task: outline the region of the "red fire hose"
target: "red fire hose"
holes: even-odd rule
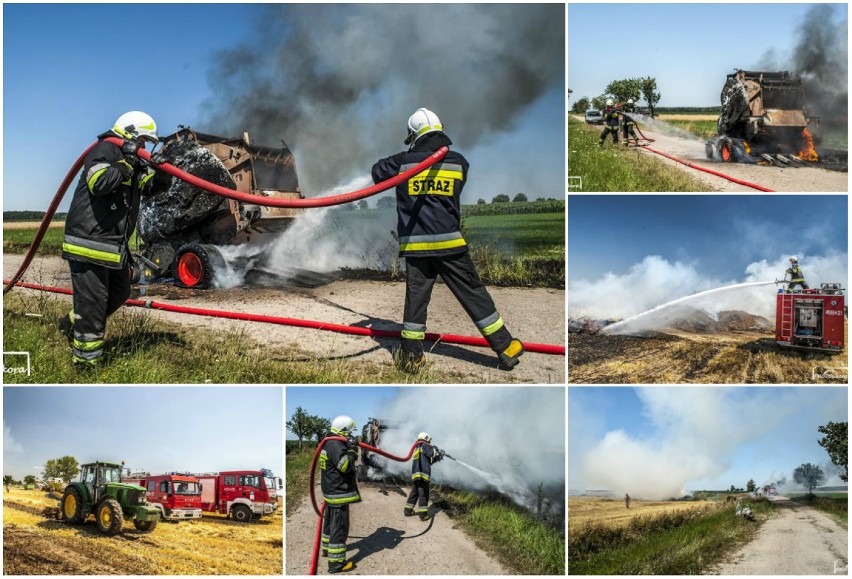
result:
[[[395,186],[440,161],[450,150],[445,146],[439,149],[415,167],[385,181],[363,189],[348,193],[325,197],[301,199],[282,199],[248,194],[225,188],[208,182],[183,171],[167,163],[156,166],[161,170],[211,193],[230,198],[263,206],[291,208],[295,207],[310,208],[331,206],[351,202],[371,196]],[[34,239],[22,263],[10,282],[4,287],[3,294],[7,294],[21,278],[29,266],[58,207],[73,179],[82,167],[85,157],[98,142],[89,146],[77,160],[67,174],[56,193],[45,215]],[[150,161],[150,153],[140,148],[136,154],[146,161]],[[103,139],[118,146],[123,146],[124,140],[114,137]]]
[[[186,314],[265,323],[321,330],[345,334],[374,337],[399,338],[402,332],[396,330],[386,330],[300,319],[190,307],[180,306],[151,301],[128,299],[123,305],[149,308],[164,311]],[[450,334],[426,333],[425,341],[481,347],[490,347],[485,338]],[[524,349],[529,352],[565,356],[565,346],[524,342]],[[29,283],[17,282],[18,287],[67,295],[72,295],[72,290]]]
[[[340,436],[330,436],[323,439],[318,445],[311,462],[309,484],[310,496],[313,507],[319,518],[318,527],[315,539],[311,561],[311,567],[309,571],[309,575],[315,575],[317,570],[317,566],[320,541],[320,532],[325,503],[320,506],[317,503],[315,495],[315,486],[314,482],[315,478],[316,462],[326,442],[330,440],[338,440],[343,442],[347,442],[347,438]],[[426,442],[423,440],[418,440],[411,447],[407,456],[403,457],[393,455],[376,447],[371,446],[359,441],[358,446],[371,452],[378,454],[394,461],[403,462],[410,460],[416,447]]]
[[[776,192],[773,190],[759,185],[735,178],[725,174],[702,167],[675,157],[654,149],[646,145],[639,145],[643,148],[679,163],[683,164],[691,168],[716,176],[726,179],[732,182],[746,186],[760,191],[769,192]]]

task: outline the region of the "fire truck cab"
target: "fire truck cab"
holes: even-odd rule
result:
[[[823,283],[819,289],[788,290],[780,289],[777,295],[776,316],[776,343],[783,347],[810,349],[834,353],[842,352],[844,348],[845,320],[846,313],[843,291],[840,283]]]
[[[201,473],[195,475],[201,483],[201,507],[204,511],[225,514],[240,522],[249,522],[254,518],[272,515],[278,508],[278,490],[281,486],[280,480],[268,469],[229,471],[217,473]]]
[[[146,473],[132,473],[124,482],[133,482],[145,488],[147,501],[161,510],[161,515],[164,520],[180,520],[201,518],[202,514],[201,503],[201,486],[198,479],[192,476],[181,475],[176,473],[157,475],[150,475]]]

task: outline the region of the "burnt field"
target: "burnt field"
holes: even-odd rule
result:
[[[654,332],[639,336],[625,336],[581,333],[568,335],[568,383],[600,383],[630,384],[635,383],[733,383],[737,384],[772,383],[839,383],[830,377],[823,378],[819,375],[842,367],[845,374],[845,354],[834,355],[799,351],[780,351],[771,332],[759,331],[702,332],[678,330],[671,330],[664,332]]]

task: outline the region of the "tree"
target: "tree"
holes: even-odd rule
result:
[[[331,427],[331,420],[317,416],[311,416],[309,430],[310,435],[315,438],[317,442],[321,441],[329,431]]]
[[[57,459],[50,459],[46,462],[42,476],[43,479],[60,479],[67,484],[76,477],[80,470],[77,460],[71,456],[65,456]]]
[[[591,101],[592,108],[599,110],[605,109],[605,103],[607,99],[606,95],[599,95],[601,96],[594,97]]]
[[[36,481],[36,477],[33,475],[29,475],[25,476],[23,481],[25,485],[35,485]]]
[[[505,194],[500,194],[496,196],[492,199],[492,203],[506,203],[510,202],[510,198]]]
[[[393,208],[396,206],[396,202],[395,197],[389,196],[378,198],[377,203],[377,208]]]
[[[311,416],[307,414],[302,407],[297,407],[297,408],[290,420],[286,422],[286,427],[297,436],[299,443],[299,447],[301,450],[303,440],[310,437],[311,429]]]
[[[522,202],[528,202],[528,200],[527,196],[523,193],[519,193],[511,200],[516,203]]]
[[[795,482],[807,488],[810,495],[813,495],[812,490],[820,485],[825,480],[825,476],[822,470],[819,466],[809,463],[805,463],[794,470],[793,475]]]
[[[625,103],[629,98],[637,102],[640,98],[641,92],[641,83],[640,79],[632,78],[613,81],[608,84],[605,90],[606,94],[612,95],[612,98],[617,102]]]
[[[649,116],[654,117],[654,107],[659,101],[661,97],[660,93],[655,91],[657,90],[656,79],[651,77],[646,77],[639,80],[642,94],[645,100],[647,101],[649,109]]]
[[[357,206],[359,210],[366,210],[370,207],[366,199],[362,199],[358,202]]]
[[[479,197],[476,204],[478,205],[482,205],[486,204],[486,201],[484,199],[480,198]]]
[[[754,480],[750,479],[747,483],[746,487],[746,491],[750,493],[755,491],[756,487],[756,484]]]
[[[571,112],[577,114],[584,114],[591,106],[591,101],[585,96],[574,102],[571,108]]]
[[[3,485],[8,488],[10,485],[14,483],[14,479],[13,476],[9,475],[4,475],[3,480]]]
[[[826,435],[822,439],[818,441],[821,446],[826,449],[833,464],[839,467],[841,471],[839,475],[842,480],[848,482],[848,422],[830,422],[826,425],[817,427],[819,432]]]

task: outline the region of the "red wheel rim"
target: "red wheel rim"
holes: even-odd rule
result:
[[[189,252],[181,256],[178,262],[178,266],[177,271],[178,277],[183,284],[189,287],[193,287],[199,283],[203,277],[204,268],[200,258],[195,253]]]
[[[731,157],[731,152],[728,144],[724,143],[722,146],[722,157],[724,161],[729,161]]]

